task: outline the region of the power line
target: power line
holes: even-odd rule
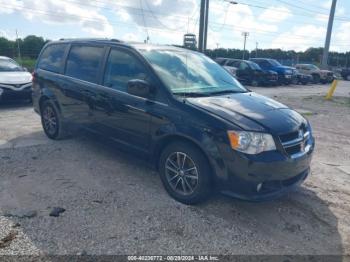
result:
[[[142,0],[139,0],[141,11],[142,12],[142,16],[144,27],[146,31],[147,37],[145,41],[147,44],[150,38],[149,37],[149,35],[148,30],[144,15],[142,3]]]
[[[265,30],[259,30],[255,28],[249,27],[236,26],[219,23],[212,22],[212,24],[216,24],[217,25],[234,29],[241,29],[243,33],[243,31],[254,31],[252,32],[256,34],[271,35],[279,35],[281,34],[277,32],[273,32]],[[31,8],[26,8],[26,10],[31,10],[32,12],[41,14],[45,15],[49,17],[53,16],[58,17],[66,17],[77,18],[77,15],[65,14],[49,12],[43,10]],[[85,16],[80,16],[85,21],[98,22],[102,24],[109,25],[119,25],[121,24],[130,26],[135,24],[120,22],[121,21],[114,22],[113,20],[108,22],[103,21],[89,17]],[[158,31],[169,32],[169,31],[185,33],[184,32],[183,30],[168,30],[157,28],[151,28],[147,27],[148,30],[154,31]],[[299,38],[304,39],[306,36],[304,35],[294,34],[293,37],[295,38]],[[4,5],[0,4],[3,8],[12,8],[8,6],[10,5]],[[312,39],[316,39],[319,37],[315,37]],[[311,36],[307,36],[310,39]]]
[[[285,11],[274,8],[267,7],[259,5],[251,4],[243,2],[237,2],[238,4],[251,7],[254,8],[262,9],[267,10],[278,11],[276,12],[291,14],[287,11]],[[345,17],[338,17],[334,19],[340,21],[350,21],[350,19],[349,19]],[[300,14],[293,14],[296,16],[309,17],[310,19],[310,14],[304,14],[298,13]],[[216,9],[221,10],[223,10],[224,9],[220,9],[216,8]]]
[[[241,28],[244,30],[251,30],[256,31],[252,33],[266,35],[280,35],[280,33],[267,31],[263,30],[259,30],[252,28],[243,27],[237,26],[232,26],[220,23],[212,23],[219,25],[223,27],[228,27],[234,29]],[[76,19],[77,15],[60,14],[52,12],[49,12],[37,9],[31,8],[26,8],[26,10],[32,10],[35,14],[35,12],[41,14],[46,15],[49,17],[53,16],[60,17],[71,17]],[[130,26],[134,24],[127,23],[124,23],[119,21],[116,23],[112,21],[108,22],[103,21],[89,17],[79,16],[84,19],[82,20],[85,21],[89,21],[98,22],[103,24],[114,25],[118,25],[122,24]],[[184,31],[180,30],[166,30],[158,28],[147,28],[151,31],[161,31],[168,32],[170,31],[175,32],[179,32],[184,33]],[[304,35],[293,35],[294,38],[300,38],[304,39],[306,36]],[[8,5],[2,5],[4,9],[5,8],[12,8]],[[313,39],[317,39],[318,37],[316,38],[311,38]],[[309,38],[310,40],[310,36],[307,36]],[[145,12],[144,15],[145,17]]]

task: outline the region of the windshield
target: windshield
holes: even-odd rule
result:
[[[268,61],[274,66],[281,66],[281,65],[277,60],[271,59]]]
[[[185,50],[171,50],[149,49],[141,50],[141,52],[151,64],[159,76],[171,91],[174,95],[207,95],[225,93],[247,92],[247,90],[224,69],[214,61],[202,54]]]
[[[10,59],[0,59],[0,72],[8,72],[19,71],[23,71],[22,67],[17,64],[14,60]]]
[[[315,70],[320,70],[318,67],[312,64],[311,65],[310,63],[309,68]]]
[[[259,70],[261,70],[260,66],[254,62],[250,62],[250,60],[248,63],[252,69]]]

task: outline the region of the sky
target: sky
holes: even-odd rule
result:
[[[92,37],[120,39],[126,41],[144,41],[148,35],[150,43],[161,44],[182,44],[184,33],[194,33],[198,35],[200,0],[0,0],[0,35],[15,40],[17,29],[19,37],[23,38],[28,35],[37,35],[52,40],[63,38]],[[247,49],[252,50],[256,48],[280,48],[284,50],[290,50],[303,51],[310,47],[320,47],[324,45],[331,0],[236,0],[237,4],[230,3],[225,0],[210,0],[208,39],[208,48],[238,48],[243,49],[243,32],[249,32],[247,43]],[[350,0],[338,0],[331,44],[331,50],[343,52],[350,51]]]

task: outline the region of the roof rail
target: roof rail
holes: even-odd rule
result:
[[[123,41],[116,39],[110,39],[110,41],[117,42],[121,42],[119,43],[123,42]]]

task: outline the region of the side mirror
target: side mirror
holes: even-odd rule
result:
[[[151,93],[151,88],[148,82],[144,80],[136,79],[134,80],[132,80],[128,81],[127,86],[127,91],[129,94],[145,98],[149,97],[149,96]]]
[[[28,69],[26,67],[22,67],[23,71],[28,72]]]

